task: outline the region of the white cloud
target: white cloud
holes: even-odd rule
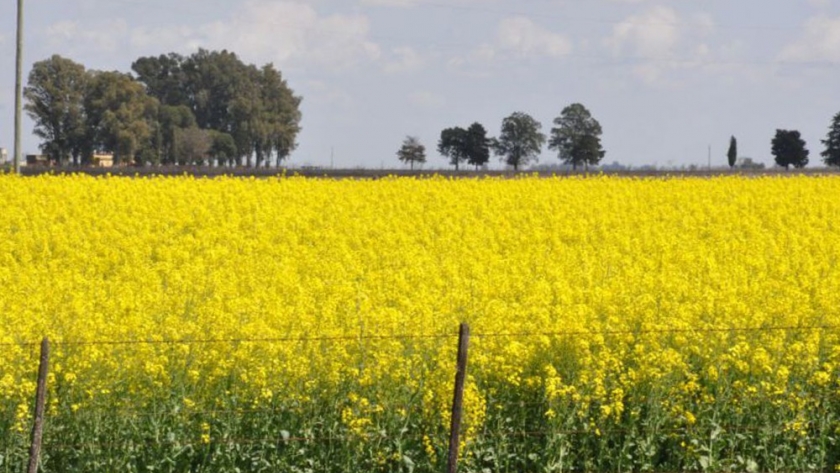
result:
[[[676,12],[670,7],[657,6],[644,13],[631,16],[613,27],[612,35],[603,42],[617,56],[629,52],[635,55],[645,57],[666,57],[671,55],[681,40],[681,20]]]
[[[802,35],[796,40],[782,49],[778,56],[778,60],[789,62],[814,61],[840,61],[840,17],[832,18],[824,15],[820,15],[810,19],[805,23]]]
[[[572,51],[572,43],[564,36],[550,31],[534,23],[531,19],[521,16],[517,16],[502,20],[499,25],[497,33],[497,41],[500,47],[526,57],[535,56],[563,57]]]
[[[419,108],[430,109],[439,109],[446,105],[446,99],[442,95],[424,90],[416,91],[409,95],[408,99],[411,104]]]
[[[241,4],[231,17],[195,26],[180,24],[151,28],[141,26],[129,29],[124,19],[84,24],[78,22],[62,21],[50,26],[46,34],[53,44],[71,44],[73,48],[87,52],[93,51],[116,53],[123,47],[130,48],[133,54],[154,54],[172,51],[191,52],[199,47],[233,50],[249,61],[277,63],[281,66],[294,65],[319,66],[331,69],[342,69],[378,59],[381,54],[379,46],[369,38],[370,26],[368,18],[361,14],[334,14],[323,17],[310,3],[281,0],[252,0]]]
[[[98,22],[94,27],[89,27],[76,21],[64,20],[50,25],[46,28],[45,35],[48,46],[52,49],[66,51],[73,55],[81,52],[90,53],[113,53],[119,51],[122,45],[122,40],[127,36],[129,29],[127,21],[123,19],[112,19]]]
[[[409,47],[398,47],[391,50],[398,59],[387,62],[382,69],[388,73],[397,73],[415,71],[421,68],[425,62],[423,57],[415,50]]]

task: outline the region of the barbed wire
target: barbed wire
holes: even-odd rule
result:
[[[109,346],[132,345],[201,345],[224,344],[245,344],[249,343],[264,344],[348,341],[393,340],[448,339],[457,339],[458,333],[450,334],[416,334],[348,335],[301,337],[230,338],[174,339],[81,340],[77,341],[65,340],[51,340],[51,344],[59,346]],[[690,334],[695,333],[741,333],[758,332],[840,330],[840,326],[828,325],[800,325],[796,326],[732,327],[703,327],[681,328],[638,329],[571,330],[536,332],[476,332],[470,335],[474,338],[521,338],[616,335]],[[0,347],[23,347],[40,345],[41,341],[1,342]]]

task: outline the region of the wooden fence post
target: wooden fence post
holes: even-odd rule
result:
[[[461,323],[459,333],[459,339],[457,361],[457,370],[455,380],[455,385],[453,403],[451,416],[450,438],[447,473],[456,473],[459,450],[459,437],[463,408],[463,398],[468,356],[469,334],[469,326],[465,323]]]
[[[40,455],[43,430],[46,389],[46,383],[49,359],[49,341],[46,337],[42,340],[41,347],[36,396],[35,414],[31,440],[31,445],[27,473],[37,473]]]

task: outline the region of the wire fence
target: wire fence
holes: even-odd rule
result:
[[[458,333],[435,334],[367,334],[324,336],[260,337],[169,339],[134,339],[112,340],[51,340],[52,344],[58,346],[109,346],[132,345],[203,345],[226,344],[272,344],[291,343],[402,340],[458,339]],[[636,335],[698,334],[713,333],[789,332],[820,331],[839,331],[840,326],[830,325],[792,325],[788,326],[719,327],[666,328],[656,329],[620,329],[541,331],[529,332],[479,332],[471,334],[472,338],[493,339],[518,338],[559,337]],[[1,342],[0,347],[36,347],[40,345],[40,341]]]
[[[306,429],[278,430],[272,426],[273,435],[265,436],[238,436],[235,428],[229,435],[217,436],[194,429],[172,437],[153,439],[154,445],[196,449],[211,445],[282,447],[291,444],[324,444],[360,442],[393,441],[422,443],[430,438],[440,441],[443,435],[440,431],[426,431],[418,429],[396,431],[327,433]],[[642,431],[678,437],[692,433],[716,430],[748,436],[771,431],[774,435],[784,433],[785,426],[752,425],[735,423],[728,425],[695,425],[688,423],[674,422],[666,425],[650,426],[615,426],[603,428],[589,427],[565,428],[561,427],[544,429],[537,425],[506,426],[499,431],[487,426],[481,435],[487,441],[504,438],[541,444],[562,437],[596,436],[617,437],[639,435]],[[373,341],[440,340],[459,340],[459,333],[395,333],[391,334],[359,333],[314,336],[248,337],[226,338],[55,340],[49,342],[58,347],[118,346],[150,345],[155,346],[309,343],[339,343]],[[467,335],[480,340],[506,340],[551,337],[556,338],[610,336],[694,335],[717,333],[745,334],[754,333],[831,331],[838,332],[839,326],[827,324],[790,325],[678,327],[621,329],[502,332],[479,332]],[[268,418],[282,412],[283,406],[243,406],[214,409],[149,405],[126,409],[122,408],[112,409],[106,415],[121,419],[184,416],[194,422],[247,415]],[[48,439],[46,446],[48,452],[122,449],[136,441],[132,438],[106,438],[79,441],[57,438]],[[550,409],[552,404],[549,399],[522,399],[509,401],[499,398],[487,398],[485,402],[487,411],[498,409]],[[41,343],[43,353],[44,341],[2,342],[0,347],[18,347],[34,349]],[[388,407],[412,409],[410,405],[395,405]]]

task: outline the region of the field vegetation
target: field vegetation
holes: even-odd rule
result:
[[[297,178],[137,178],[45,175],[36,177],[0,176],[0,330],[0,472],[21,472],[27,452],[40,339],[47,335],[53,342],[42,471],[152,471],[430,472],[444,469],[459,322],[468,322],[473,332],[467,382],[461,472],[626,471],[834,471],[840,464],[840,180],[837,176],[673,178],[531,178],[328,180]]]

